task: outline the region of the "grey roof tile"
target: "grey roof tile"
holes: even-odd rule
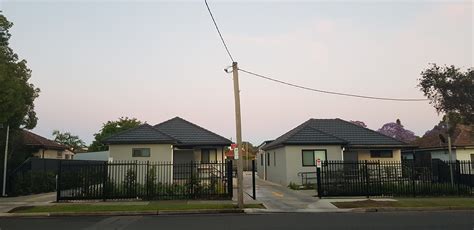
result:
[[[340,119],[311,119],[291,130],[264,147],[264,149],[272,149],[287,144],[343,144],[349,146],[403,146],[407,144],[374,131],[351,123]]]
[[[129,144],[136,143],[147,144],[168,143],[172,144],[177,142],[177,140],[170,136],[156,129],[152,126],[148,124],[144,124],[124,131],[109,137],[102,142],[109,144]]]
[[[232,143],[230,140],[197,125],[183,119],[179,117],[174,118],[156,125],[154,127],[158,130],[178,140],[180,145],[229,145]]]

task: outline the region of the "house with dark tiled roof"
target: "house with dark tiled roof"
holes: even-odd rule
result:
[[[302,184],[302,179],[301,175],[305,173],[315,172],[317,159],[323,160],[333,160],[356,161],[367,160],[390,161],[401,161],[401,149],[408,147],[408,144],[366,128],[357,125],[341,119],[310,119],[279,137],[269,143],[264,143],[259,154],[258,161],[259,176],[263,174],[263,178],[286,186],[291,183]]]
[[[449,154],[446,128],[440,127],[435,127],[434,129],[428,132],[422,137],[412,142],[411,144],[416,146],[416,148],[409,149],[402,151],[402,156],[407,159],[414,159],[418,161],[422,161],[429,162],[433,159],[437,159],[446,161],[449,160]],[[474,125],[457,125],[451,136],[452,148],[452,160],[459,160],[474,161]]]
[[[23,144],[28,150],[32,152],[32,156],[40,158],[59,159],[73,159],[74,153],[68,149],[68,147],[54,141],[48,139],[26,130],[22,130],[21,132]]]
[[[224,150],[233,142],[221,136],[204,128],[179,117],[176,117],[153,126],[148,124],[144,124],[109,137],[103,141],[109,146],[109,155],[112,160],[129,160],[148,161],[163,162],[188,163],[192,161],[205,162],[220,162],[225,159]]]

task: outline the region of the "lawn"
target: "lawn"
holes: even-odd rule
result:
[[[361,201],[341,202],[332,202],[336,207],[341,208],[364,208],[387,207],[391,207],[406,208],[411,207],[418,208],[425,207],[423,208],[440,207],[446,207],[465,208],[474,209],[474,198],[401,198],[396,201],[385,201],[365,200]]]
[[[237,209],[237,206],[233,204],[217,204],[213,203],[207,204],[197,204],[175,203],[152,203],[145,205],[137,205],[115,204],[63,204],[47,206],[28,206],[16,208],[10,211],[14,213],[37,213],[46,212],[50,213],[61,212],[97,212],[120,211],[161,211],[168,210],[166,211],[181,210],[215,210],[217,209],[222,210]],[[260,204],[247,204],[244,208],[265,208]]]

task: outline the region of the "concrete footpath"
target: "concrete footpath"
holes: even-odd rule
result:
[[[56,192],[52,192],[50,193],[46,193],[30,195],[25,196],[13,197],[1,197],[0,200],[0,213],[6,213],[14,208],[22,206],[31,206],[50,205],[54,202],[56,201]]]

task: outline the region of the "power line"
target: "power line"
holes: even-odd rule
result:
[[[215,19],[207,2],[207,0],[205,0],[205,3],[209,13],[211,17],[217,31],[224,46],[232,62],[234,62],[234,60],[230,52],[222,35],[217,24]]]
[[[396,98],[378,97],[361,95],[344,93],[331,91],[324,90],[307,87],[290,83],[272,78],[267,76],[262,75],[249,71],[239,68],[238,70],[251,75],[268,80],[275,82],[302,89],[316,92],[335,95],[353,97],[360,98],[377,100],[394,101],[414,102],[419,101],[428,101],[428,99],[406,98]]]

